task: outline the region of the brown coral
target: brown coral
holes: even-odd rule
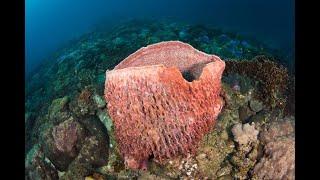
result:
[[[225,73],[227,74],[236,73],[247,76],[256,80],[260,83],[259,93],[257,97],[263,101],[268,105],[273,108],[277,107],[281,109],[284,109],[286,105],[286,97],[285,95],[288,88],[289,76],[286,68],[277,64],[269,59],[265,56],[256,56],[253,60],[247,61],[235,61],[237,60],[226,61],[226,68]]]
[[[131,55],[119,64],[114,70],[106,72],[105,93],[105,97],[108,104],[108,111],[114,123],[116,137],[120,151],[127,165],[131,168],[136,169],[143,168],[146,162],[151,156],[158,162],[162,164],[165,160],[181,154],[184,155],[190,152],[194,152],[200,139],[214,126],[215,120],[220,112],[224,102],[220,96],[221,84],[221,77],[225,64],[219,57],[206,54],[195,49],[191,45],[176,41],[170,41],[155,44],[141,49]],[[188,76],[190,83],[184,79],[182,74]]]

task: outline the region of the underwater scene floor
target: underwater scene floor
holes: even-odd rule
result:
[[[94,31],[72,41],[49,57],[35,70],[26,78],[25,115],[25,179],[170,179],[295,179],[295,78],[290,59],[282,52],[256,40],[248,38],[210,26],[190,24],[165,20],[161,21],[132,20],[118,25],[111,29]],[[124,59],[141,48],[159,42],[177,40],[189,44],[196,49],[203,52],[219,56],[225,63],[225,69],[222,75],[220,96],[223,97],[224,105],[213,126],[197,143],[196,151],[179,155],[166,159],[160,163],[151,155],[142,168],[135,170],[128,167],[128,161],[124,158],[119,146],[119,139],[115,130],[114,122],[108,113],[108,103],[105,99],[106,70],[110,71]]]

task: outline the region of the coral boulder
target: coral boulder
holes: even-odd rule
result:
[[[264,153],[262,157],[259,161],[255,166],[252,173],[254,178],[261,179],[295,179],[295,122],[289,119],[283,119],[285,120],[272,122],[272,123],[265,127],[261,133],[260,139],[264,145]]]
[[[159,43],[142,48],[134,53],[124,60],[113,70],[106,72],[105,93],[105,97],[109,113],[114,123],[116,139],[121,153],[128,167],[134,169],[142,169],[146,168],[148,159],[153,157],[156,162],[161,163],[178,155],[185,155],[189,153],[194,153],[198,144],[201,139],[214,125],[215,121],[223,106],[224,102],[220,96],[221,84],[221,77],[226,64],[217,56],[206,54],[195,49],[190,45],[177,41],[168,41]]]

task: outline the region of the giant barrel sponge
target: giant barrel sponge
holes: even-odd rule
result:
[[[108,112],[114,123],[116,140],[118,144],[120,152],[124,159],[126,166],[132,169],[145,169],[147,160],[152,157],[155,162],[162,163],[171,158],[181,155],[185,155],[189,153],[194,153],[201,139],[214,125],[218,115],[223,107],[224,102],[220,95],[221,87],[221,77],[225,67],[225,62],[215,55],[210,55],[199,51],[195,49],[190,45],[177,41],[167,41],[158,43],[144,47],[129,56],[120,63],[112,70],[106,72],[105,91],[105,98],[107,102]]]

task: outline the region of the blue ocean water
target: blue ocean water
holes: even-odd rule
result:
[[[261,41],[272,47],[279,49],[290,59],[294,60],[294,1],[292,0],[205,0],[200,1],[196,0],[140,0],[136,1],[126,0],[110,0],[106,1],[98,0],[79,0],[75,1],[67,0],[26,0],[25,32],[26,60],[26,73],[27,75],[39,65],[45,59],[59,48],[73,39],[79,37],[85,33],[94,31],[98,26],[111,27],[120,22],[131,19],[152,18],[156,20],[163,18],[172,18],[178,21],[200,24],[209,25],[252,37]],[[204,42],[210,40],[205,35],[201,37]]]

